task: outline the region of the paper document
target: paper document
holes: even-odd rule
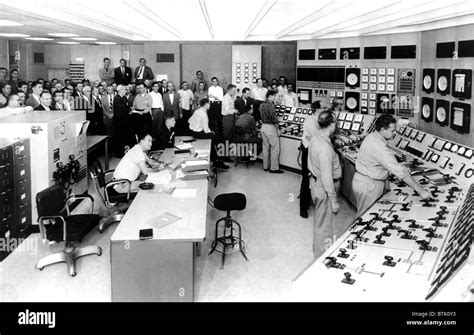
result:
[[[187,185],[186,181],[180,180],[176,180],[178,181],[171,182],[169,185],[170,187],[181,188],[185,188]]]
[[[146,181],[155,184],[168,184],[172,179],[171,173],[167,170],[163,170],[163,171],[156,172],[152,172],[148,174]]]
[[[150,219],[144,223],[150,226],[157,229],[160,229],[177,221],[181,219],[182,218],[178,216],[168,212],[165,212],[154,218]]]
[[[198,166],[208,164],[208,161],[206,160],[188,160],[184,162],[183,166]]]
[[[176,170],[176,178],[179,179],[184,177],[185,175],[182,171],[178,170],[177,172]]]
[[[180,150],[188,150],[193,148],[193,146],[191,144],[187,143],[182,143],[184,144],[179,144],[175,145],[176,148]]]
[[[173,193],[173,197],[184,198],[191,198],[196,197],[197,193],[197,189],[176,189]]]

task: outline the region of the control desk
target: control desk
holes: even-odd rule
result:
[[[391,190],[385,194],[365,213],[356,219],[345,233],[318,259],[308,266],[294,281],[295,300],[303,301],[463,301],[469,293],[468,287],[473,284],[474,258],[471,248],[474,231],[473,209],[474,187],[472,149],[408,127],[400,129],[390,144],[400,160],[411,169],[413,177],[432,193],[432,200],[423,201],[405,182],[390,178]]]

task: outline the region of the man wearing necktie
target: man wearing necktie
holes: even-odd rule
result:
[[[131,83],[132,77],[132,68],[128,67],[125,59],[121,59],[120,62],[120,66],[116,68],[115,67],[114,74],[115,72],[114,79],[117,85],[127,85]]]
[[[103,59],[104,67],[99,69],[99,73],[101,80],[102,81],[106,81],[107,85],[111,85],[114,81],[114,77],[115,75],[114,70],[110,65],[110,60],[107,56]]]
[[[146,59],[142,57],[139,61],[140,65],[136,68],[134,73],[135,81],[136,84],[143,83],[146,79],[150,80],[154,80],[154,76],[153,72],[150,67],[146,66]]]

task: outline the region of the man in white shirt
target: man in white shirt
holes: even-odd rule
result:
[[[223,163],[221,158],[218,157],[216,152],[215,145],[218,143],[223,143],[223,140],[210,129],[209,124],[208,112],[210,108],[210,102],[208,98],[205,98],[200,101],[200,108],[196,109],[193,114],[189,120],[189,128],[193,136],[198,139],[212,139],[211,148],[211,161],[214,162],[214,166],[225,169],[228,169],[229,167]]]
[[[163,103],[162,96],[159,91],[160,86],[158,81],[154,81],[152,85],[152,90],[149,94],[152,98],[152,106],[151,110],[152,118],[152,134],[155,139],[158,138],[158,132],[161,128],[164,122]]]
[[[298,99],[297,94],[293,92],[293,84],[289,83],[287,86],[287,93],[284,94],[282,98],[282,105],[286,106],[287,107],[298,107]]]
[[[121,160],[116,168],[114,172],[114,180],[124,179],[130,181],[131,185],[131,192],[138,192],[138,187],[146,178],[149,173],[158,171],[165,168],[165,164],[160,163],[146,156],[146,152],[151,149],[153,139],[151,135],[146,133],[142,134],[138,135],[138,139],[139,143],[129,150]],[[124,183],[113,186],[115,190],[120,193],[127,193],[129,188],[129,183]]]
[[[73,110],[72,109],[71,105],[73,100],[71,96],[71,90],[68,88],[66,87],[62,89],[63,95],[63,103],[65,110],[69,111]]]
[[[227,87],[227,92],[224,96],[222,102],[222,117],[223,137],[227,140],[231,140],[234,134],[235,116],[238,112],[235,108],[235,102],[236,86],[230,83]]]
[[[279,77],[279,81],[280,85],[277,88],[276,100],[276,104],[282,104],[283,96],[288,93],[287,86],[287,81],[285,76],[281,76]]]
[[[212,130],[216,132],[219,136],[223,136],[222,123],[222,116],[221,112],[222,108],[222,101],[224,94],[222,87],[219,86],[219,81],[217,77],[214,77],[211,79],[212,83],[208,90],[208,95],[210,103],[209,118],[209,125]]]
[[[267,88],[263,86],[263,79],[261,78],[257,78],[256,83],[257,87],[251,90],[251,96],[254,100],[253,113],[254,111],[253,116],[255,118],[255,122],[261,120],[261,118],[259,110],[260,105],[266,100],[266,94],[268,90]]]
[[[0,111],[0,118],[6,117],[12,115],[21,114],[23,113],[30,112],[34,109],[30,106],[22,107],[20,107],[19,96],[15,94],[13,94],[8,97],[7,107],[1,108]]]
[[[194,99],[194,95],[186,81],[181,82],[181,88],[178,92],[180,99],[180,103],[183,117],[182,118],[177,126],[184,132],[187,133],[189,129],[188,126],[188,121],[191,116],[191,107]]]

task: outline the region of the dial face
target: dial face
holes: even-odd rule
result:
[[[351,97],[349,98],[348,98],[346,102],[347,106],[349,109],[353,109],[357,107],[357,102],[355,98]]]
[[[432,83],[432,79],[431,76],[427,75],[426,75],[423,80],[423,85],[425,89],[427,89],[431,88]]]
[[[354,85],[358,82],[358,78],[356,74],[352,73],[350,73],[347,78],[347,81],[349,85]]]
[[[456,153],[454,152],[458,152],[457,151],[459,147],[459,146],[455,144],[455,146],[454,144],[451,148],[451,152]]]
[[[472,157],[473,153],[474,152],[470,149],[468,149],[465,153],[464,155],[465,157],[470,159]]]
[[[445,122],[446,120],[446,109],[445,111],[444,107],[438,107],[436,114],[437,118],[440,122]]]
[[[429,117],[431,113],[430,106],[428,105],[423,105],[422,112],[423,116],[426,118],[428,118]]]
[[[465,176],[467,178],[471,178],[473,174],[473,169],[468,169],[467,171],[466,169]]]
[[[450,150],[452,144],[448,142],[447,142],[444,147],[445,150]]]
[[[447,88],[447,78],[444,76],[442,76],[438,78],[438,87],[441,91],[445,91]]]
[[[463,155],[465,152],[465,148],[464,147],[460,147],[458,151],[459,156],[460,155]]]

